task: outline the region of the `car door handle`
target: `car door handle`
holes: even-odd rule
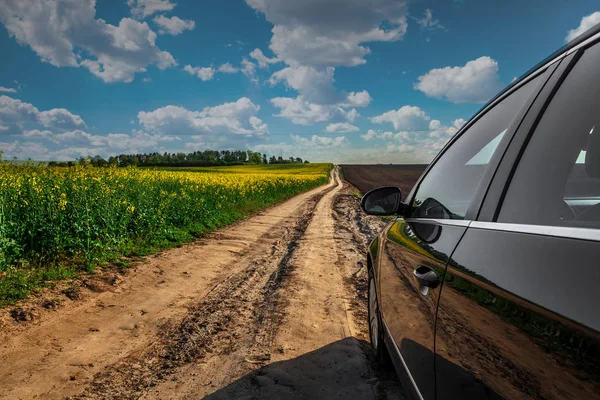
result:
[[[420,266],[415,269],[413,273],[420,285],[431,288],[436,288],[439,284],[439,278],[436,272],[434,272],[431,268],[424,266]]]

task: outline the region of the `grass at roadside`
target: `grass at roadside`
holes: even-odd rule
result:
[[[95,267],[114,263],[124,256],[136,256],[150,254],[160,249],[178,246],[204,234],[231,223],[249,214],[327,182],[330,164],[279,165],[170,169],[128,169],[81,167],[69,168],[54,168],[0,164],[0,306],[10,304],[26,296],[50,281],[73,277],[80,271],[92,271]]]

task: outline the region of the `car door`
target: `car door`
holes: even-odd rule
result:
[[[485,178],[487,170],[494,169],[498,157],[492,158],[499,150],[505,148],[526,107],[532,100],[543,81],[544,74],[540,74],[504,96],[478,115],[432,164],[411,194],[403,218],[399,218],[384,231],[379,260],[380,307],[387,336],[393,340],[399,371],[403,368],[408,370],[416,396],[432,400],[435,396],[434,371],[434,336],[435,318],[440,287],[439,282],[443,277],[445,265],[468,225],[464,220],[468,213],[478,188]]]
[[[536,114],[526,117],[509,147],[484,200],[478,220],[471,223],[448,263],[438,308],[436,331],[436,389],[438,399],[484,399],[495,398],[600,399],[600,289],[600,153],[600,44],[578,50],[562,61],[560,76],[556,76],[556,86],[545,96],[541,94],[532,107]]]

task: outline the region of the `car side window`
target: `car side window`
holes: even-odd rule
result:
[[[585,50],[557,91],[540,120],[519,162],[500,211],[498,222],[529,224],[600,228],[600,104],[597,97],[600,92],[600,44]]]
[[[481,117],[451,145],[437,161],[420,183],[412,202],[409,218],[463,219],[486,169],[504,134],[522,107],[538,87],[543,75],[541,74],[507,96]]]

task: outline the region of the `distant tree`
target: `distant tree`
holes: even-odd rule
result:
[[[263,159],[263,164],[268,164],[267,155],[265,154],[262,155]],[[1,155],[0,157],[1,159]]]
[[[304,163],[307,164],[310,162],[308,160],[304,160]]]

